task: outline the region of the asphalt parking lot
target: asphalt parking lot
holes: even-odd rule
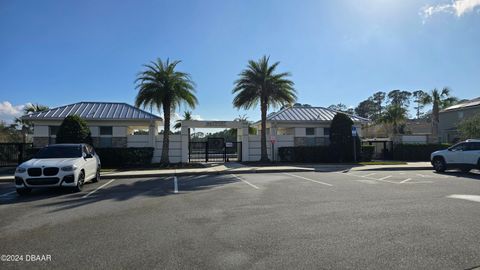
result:
[[[88,269],[152,268],[173,269],[223,269],[227,268],[258,269],[470,269],[480,266],[480,176],[478,172],[466,174],[455,172],[439,174],[430,171],[401,171],[367,170],[354,171],[281,173],[178,177],[176,190],[174,177],[161,178],[104,180],[94,184],[87,184],[81,193],[72,193],[51,189],[34,191],[30,196],[17,197],[11,183],[0,183],[0,254],[5,255],[24,255],[23,261],[0,261],[0,268],[22,268],[72,269],[81,266]],[[27,254],[51,256],[44,261],[25,261]]]

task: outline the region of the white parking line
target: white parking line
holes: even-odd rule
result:
[[[446,197],[448,198],[461,199],[470,201],[479,202],[480,202],[480,196],[478,195],[467,195],[457,194],[453,194]]]
[[[371,173],[363,176],[367,177],[377,174],[375,173]]]
[[[2,197],[10,195],[16,193],[16,191],[12,191],[12,192],[5,193],[0,195],[0,197]]]
[[[256,189],[260,189],[259,187],[245,180],[234,174],[231,175],[243,182],[247,184]]]
[[[82,197],[82,198],[86,198],[97,191],[106,186],[115,180],[116,179],[113,179],[111,180],[106,183],[102,185],[96,189],[83,196]]]
[[[384,180],[392,177],[393,176],[389,175],[378,179],[376,180]]]
[[[406,179],[400,182],[401,183],[405,183],[413,179],[409,178],[407,179]]]
[[[283,173],[283,174],[298,178],[313,182],[320,184],[326,185],[329,186],[333,186],[333,185],[323,182],[315,180],[300,176],[288,173]]]

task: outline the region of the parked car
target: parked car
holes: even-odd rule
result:
[[[30,193],[32,188],[43,187],[59,187],[70,188],[77,192],[82,190],[82,186],[87,181],[91,181],[96,182],[100,180],[100,160],[93,147],[87,144],[56,144],[47,146],[42,149],[31,159],[21,164],[16,168],[15,175],[15,182],[17,193],[23,195]]]
[[[476,139],[470,139],[465,141],[458,143],[452,146],[447,149],[434,152],[431,155],[431,162],[434,168],[438,172],[443,172],[448,169],[460,169],[464,172],[468,172],[472,169],[476,168],[480,169],[480,140]]]

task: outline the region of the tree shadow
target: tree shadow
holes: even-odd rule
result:
[[[32,196],[18,197],[18,199],[10,202],[9,204],[14,204],[56,197],[66,195],[62,198],[53,202],[46,203],[36,206],[39,207],[55,208],[49,211],[52,213],[76,208],[100,202],[106,201],[121,202],[130,200],[134,198],[144,197],[157,198],[172,195],[180,196],[192,192],[206,190],[221,186],[239,182],[239,180],[231,176],[199,176],[195,177],[186,177],[178,180],[179,193],[174,193],[174,184],[173,177],[165,179],[159,178],[141,180],[137,180],[133,182],[117,184],[103,188],[86,197],[83,197],[96,188],[79,193],[69,194],[68,191],[56,190],[48,190],[44,193],[32,194]],[[99,186],[107,181],[101,181]],[[117,179],[117,183],[123,181]]]
[[[442,175],[446,175],[459,178],[468,178],[474,180],[480,180],[480,171],[476,170],[472,171],[467,173],[459,171],[450,170],[442,173],[434,172],[435,174]]]

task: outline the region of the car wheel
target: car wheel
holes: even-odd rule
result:
[[[95,179],[94,177],[92,180],[92,182],[99,182],[100,180],[100,170],[98,169],[96,173]]]
[[[469,173],[471,169],[467,168],[463,168],[460,170],[464,173]]]
[[[73,189],[74,192],[80,192],[82,190],[85,178],[85,175],[83,171],[81,171],[79,175],[79,177],[77,181],[77,184]]]
[[[23,196],[29,194],[31,192],[31,188],[17,188],[16,190],[17,194]]]
[[[435,171],[440,172],[444,172],[446,169],[446,165],[445,161],[441,158],[435,158],[433,162],[433,166],[435,170]]]

